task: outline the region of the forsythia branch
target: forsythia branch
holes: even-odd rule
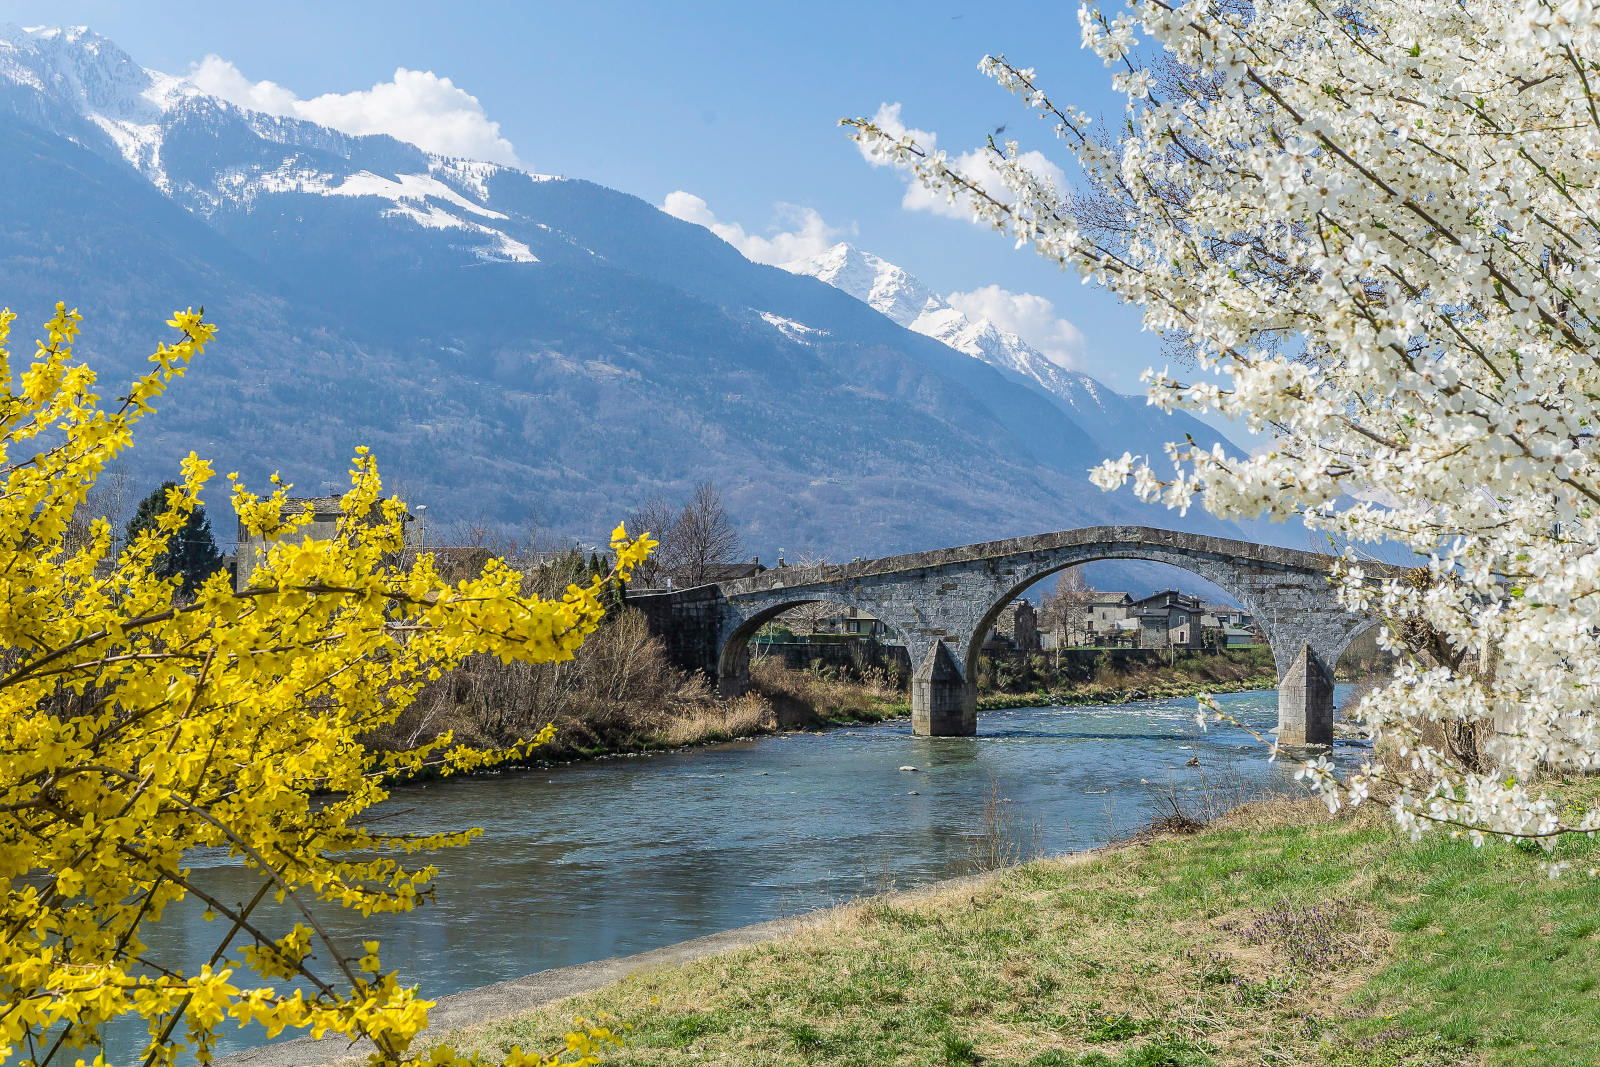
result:
[[[198,504],[213,468],[191,453],[158,521],[114,559],[103,522],[85,544],[68,545],[65,535],[102,469],[131,443],[133,427],[214,336],[214,327],[190,310],[171,317],[177,340],[162,344],[118,408],[100,408],[92,371],[72,360],[79,316],[59,304],[32,363],[16,374],[5,344],[14,315],[0,314],[0,880],[0,1063],[46,1064],[63,1048],[98,1045],[107,1022],[129,1013],[150,1019],[146,1067],[171,1064],[185,1048],[204,1061],[224,1020],[369,1041],[374,1063],[409,1062],[412,1039],[426,1026],[428,1002],[381,970],[374,942],[360,958],[341,950],[317,924],[312,901],[371,912],[408,910],[429,891],[431,868],[409,869],[380,853],[406,855],[467,843],[474,833],[382,834],[356,821],[387,796],[385,782],[425,766],[453,774],[525,755],[552,731],[494,752],[451,745],[448,734],[412,751],[379,755],[363,747],[365,734],[394,720],[426,680],[477,653],[530,662],[568,660],[601,620],[606,583],[626,578],[654,544],[616,527],[614,570],[551,600],[524,594],[521,574],[495,559],[478,575],[447,584],[428,555],[403,564],[404,505],[383,497],[376,463],[358,448],[334,537],[310,539],[277,478],[268,496],[253,494],[231,475],[233,505],[245,529],[269,542],[243,592],[217,573],[184,600],[178,578],[158,578],[156,565]],[[201,972],[190,974],[147,947],[140,933],[188,894],[230,922]],[[234,909],[188,879],[183,855],[202,847],[226,849],[261,879],[254,901]],[[584,1024],[553,1055],[510,1053],[506,1064],[590,1063],[617,1037],[606,1026]],[[268,895],[291,905],[304,924],[277,935],[252,917]],[[445,1049],[429,1053],[429,1064],[478,1063]],[[273,979],[303,979],[312,993],[280,991]],[[42,435],[58,444],[24,455],[27,442]],[[308,938],[315,936],[322,965],[313,964]]]

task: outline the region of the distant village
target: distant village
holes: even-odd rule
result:
[[[1236,607],[1206,602],[1177,590],[1170,589],[1137,599],[1126,591],[1088,591],[1080,595],[1048,595],[1040,606],[1020,598],[1003,608],[982,650],[1028,652],[1080,648],[1213,649],[1243,647],[1266,643],[1249,612]],[[856,609],[830,604],[804,606],[779,618],[757,635],[757,642],[871,639],[893,644],[896,640],[882,621]]]

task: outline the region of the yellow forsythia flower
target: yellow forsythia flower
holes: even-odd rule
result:
[[[416,751],[381,756],[365,749],[362,736],[396,718],[426,680],[480,652],[528,662],[568,659],[602,618],[601,594],[647,555],[653,543],[614,531],[617,569],[551,602],[522,594],[521,576],[497,559],[474,578],[447,585],[427,557],[402,563],[404,506],[383,496],[376,463],[364,447],[354,457],[336,536],[312,540],[300,532],[310,517],[287,514],[282,481],[260,498],[231,476],[233,504],[244,527],[270,543],[243,592],[216,574],[188,601],[155,568],[213,476],[210,464],[191,453],[157,523],[115,556],[109,524],[94,522],[86,537],[68,535],[102,469],[131,443],[133,426],[213,338],[215,328],[192,309],[172,315],[175,334],[117,404],[102,408],[93,372],[71,357],[81,316],[59,304],[32,361],[18,374],[6,346],[13,314],[0,314],[0,887],[0,1065],[42,1054],[56,1042],[93,1046],[109,1020],[127,1014],[149,1019],[151,1062],[169,1065],[185,1047],[205,1061],[216,1028],[228,1021],[370,1040],[375,1064],[405,1062],[430,1005],[381,969],[376,941],[352,957],[322,937],[310,903],[334,903],[367,914],[408,910],[427,892],[431,868],[408,869],[404,856],[470,841],[472,832],[397,838],[353,823],[385,796],[389,777],[433,765],[447,774],[523,754],[552,733],[495,753],[453,745],[447,735]],[[145,948],[140,930],[190,893],[202,896],[220,940],[212,964],[187,977]],[[185,855],[196,848],[226,848],[259,877],[260,892],[248,903],[211,897],[190,880]],[[609,1030],[583,1026],[551,1057],[512,1052],[506,1064],[591,1063],[614,1038]],[[271,897],[305,920],[272,930],[257,907]],[[441,1048],[428,1063],[479,1063]],[[272,985],[292,978],[309,993]]]

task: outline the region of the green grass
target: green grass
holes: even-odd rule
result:
[[[1015,1067],[1208,1067],[1298,1064],[1331,1067],[1563,1067],[1600,1062],[1600,882],[1587,876],[1588,843],[1565,845],[1574,873],[1552,881],[1537,854],[1495,843],[1481,849],[1437,835],[1412,845],[1395,834],[1379,812],[1333,821],[1305,803],[1284,801],[1249,807],[1199,834],[1167,838],[1095,856],[1041,861],[1002,873],[980,887],[869,901],[827,916],[788,939],[679,967],[643,973],[584,997],[450,1036],[451,1042],[489,1050],[555,1047],[573,1015],[608,1015],[631,1026],[628,1047],[610,1057],[615,1064],[903,1065]]]
[[[1238,680],[1205,682],[1175,681],[1148,683],[1146,687],[1134,689],[1124,686],[1090,684],[1057,691],[1041,690],[1024,693],[989,693],[978,696],[977,706],[979,711],[1015,708],[1114,704],[1128,702],[1131,692],[1137,692],[1136,700],[1159,700],[1218,693],[1242,692],[1275,688],[1278,682],[1275,674],[1263,673]]]
[[[1089,705],[1192,696],[1202,693],[1236,692],[1277,686],[1277,672],[1268,649],[1251,647],[1219,651],[1184,651],[1176,653],[1169,662],[1110,661],[1111,650],[1104,650],[1108,661],[1093,668],[1092,678],[1074,676],[1071,664],[1053,667],[1049,653],[1035,654],[1026,670],[1014,659],[981,658],[979,670],[979,709],[984,710],[1042,705]]]

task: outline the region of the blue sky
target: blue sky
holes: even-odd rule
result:
[[[892,170],[870,167],[835,122],[898,102],[907,125],[934,131],[951,154],[975,145],[1002,123],[1025,144],[1052,150],[1042,125],[975,71],[984,52],[999,52],[1038,69],[1051,93],[1100,114],[1115,114],[1107,70],[1079,48],[1075,3],[1009,4],[1002,19],[988,6],[938,0],[913,4],[572,4],[448,3],[218,5],[208,3],[15,2],[0,0],[0,21],[22,24],[86,24],[114,40],[148,67],[184,75],[210,54],[242,85],[267,79],[299,99],[362,91],[393,80],[399,67],[445,77],[473,97],[521,162],[533,170],[595,180],[659,204],[679,189],[701,198],[717,219],[768,239],[807,220],[910,270],[942,294],[991,286],[1043,297],[1084,336],[1080,367],[1124,391],[1137,391],[1139,371],[1162,360],[1156,342],[1116,300],[967,221],[902,207],[906,181]]]

